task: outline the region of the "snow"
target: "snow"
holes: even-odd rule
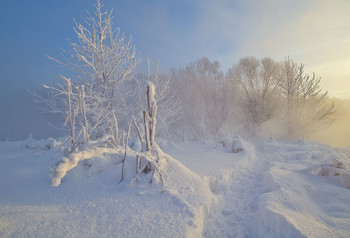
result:
[[[191,142],[177,144],[169,143],[161,143],[165,152],[160,155],[162,162],[158,165],[162,171],[165,190],[161,193],[161,180],[156,174],[150,184],[152,173],[144,174],[135,179],[136,162],[134,154],[129,150],[125,165],[125,179],[119,184],[121,173],[121,159],[120,152],[106,148],[92,149],[74,153],[67,157],[59,150],[60,141],[51,138],[46,140],[35,140],[31,138],[18,142],[0,142],[0,237],[349,237],[350,231],[350,158],[350,149],[338,149],[316,143],[304,142],[304,144],[261,140],[247,141],[237,136],[224,142],[203,144]],[[56,187],[51,187],[50,172],[64,157],[76,165],[64,167],[59,176],[60,184]]]
[[[148,89],[149,91],[148,93],[149,97],[149,101],[151,102],[151,106],[154,102],[155,104],[155,86],[152,82],[148,81],[147,84]]]
[[[350,190],[345,188],[348,181],[334,183],[332,177],[338,176],[323,176],[314,172],[315,168],[319,168],[331,162],[336,158],[342,158],[345,166],[349,168],[350,161],[349,156],[342,153],[330,147],[318,144],[300,145],[274,143],[266,147],[264,151],[275,151],[276,160],[272,162],[270,168],[265,174],[274,180],[275,187],[270,189],[271,192],[262,194],[259,201],[261,227],[263,227],[261,235],[268,235],[281,233],[281,228],[288,224],[289,233],[288,237],[302,236],[307,237],[348,237],[350,233],[350,207],[346,204],[350,204]],[[350,169],[343,169],[345,174],[349,174]],[[269,182],[264,185],[267,187]],[[277,217],[281,217],[278,221]]]

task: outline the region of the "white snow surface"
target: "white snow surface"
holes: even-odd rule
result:
[[[81,152],[72,155],[78,166],[67,169],[66,174],[60,174],[61,182],[58,187],[52,187],[50,177],[52,167],[64,158],[57,141],[52,139],[38,141],[30,138],[20,142],[0,142],[0,237],[350,237],[350,149],[338,149],[316,143],[307,143],[303,144],[272,141],[247,141],[235,136],[223,149],[221,144],[210,143],[204,144],[189,142],[179,144],[163,143],[162,149],[170,155],[164,154],[161,166],[164,178],[165,191],[161,193],[161,179],[156,175],[150,184],[151,173],[142,176],[135,180],[135,155],[129,152],[125,165],[125,179],[119,184],[121,173],[121,156],[118,151],[114,151],[104,148]],[[236,153],[232,153],[233,145],[234,141]]]

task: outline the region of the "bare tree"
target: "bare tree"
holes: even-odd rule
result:
[[[203,57],[192,64],[191,62],[186,68],[173,72],[175,76],[178,90],[181,98],[184,115],[183,122],[183,130],[187,130],[187,133],[193,133],[196,139],[204,140],[209,135],[213,135],[217,138],[219,135],[223,126],[231,113],[231,105],[233,101],[233,92],[230,88],[229,80],[227,80],[224,74],[220,69],[220,65],[218,61],[210,61],[207,57]]]
[[[240,93],[239,101],[241,110],[243,117],[244,126],[248,133],[255,135],[261,124],[273,117],[277,109],[277,102],[276,97],[278,89],[278,80],[277,76],[279,68],[277,63],[269,58],[264,58],[260,60],[254,57],[247,57],[240,59],[239,63],[235,65],[229,70],[229,76],[235,81],[239,83]]]
[[[289,138],[294,138],[301,135],[306,130],[311,130],[323,124],[331,122],[331,116],[336,110],[333,102],[330,106],[326,102],[328,93],[323,91],[320,84],[321,80],[320,78],[315,76],[315,72],[310,76],[304,72],[304,65],[302,64],[298,65],[288,57],[283,62],[281,68],[279,82],[280,82],[279,86],[281,93],[285,98],[284,120],[286,124],[286,132]]]
[[[187,140],[188,135],[191,139],[195,139],[199,140],[204,137],[205,131],[205,127],[203,115],[202,110],[203,112],[202,97],[199,88],[194,84],[195,77],[195,73],[190,64],[186,68],[172,69],[172,76],[174,79],[176,89],[179,95],[183,116],[177,125],[180,129],[183,140]]]

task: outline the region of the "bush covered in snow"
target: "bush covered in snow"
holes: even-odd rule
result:
[[[250,143],[239,136],[237,135],[232,136],[234,137],[227,137],[223,140],[219,140],[222,145],[228,152],[233,153],[238,153],[244,151],[252,151],[252,147],[251,143]]]
[[[311,173],[317,175],[326,177],[339,184],[340,185],[350,189],[350,160],[348,157],[342,156],[338,156],[330,161],[330,162],[323,164],[322,164],[311,170]]]
[[[80,161],[86,161],[95,158],[103,159],[107,157],[114,161],[115,164],[120,164],[120,182],[124,181],[126,177],[126,171],[131,172],[124,167],[130,164],[130,159],[133,160],[134,169],[131,174],[134,174],[134,181],[138,181],[142,174],[151,172],[150,183],[152,183],[155,176],[158,176],[162,186],[161,190],[164,191],[164,186],[163,171],[166,164],[165,159],[167,156],[160,148],[155,141],[157,107],[157,103],[155,99],[155,87],[153,83],[148,82],[147,87],[147,109],[143,111],[143,130],[140,130],[134,117],[129,123],[129,127],[127,132],[122,131],[119,135],[118,125],[116,121],[114,135],[109,141],[104,139],[97,141],[88,141],[82,146],[74,148],[75,150],[65,154],[63,158],[52,166],[50,178],[53,186],[59,186],[63,178],[68,172],[76,167]],[[133,124],[138,136],[139,143],[136,142],[136,138],[129,141],[132,123]],[[133,151],[129,145],[134,149]]]
[[[29,134],[28,138],[24,140],[21,142],[23,147],[30,150],[40,150],[43,152],[47,152],[45,151],[49,150],[54,147],[59,146],[62,144],[56,140],[57,139],[52,138],[37,140],[32,138],[32,134]]]

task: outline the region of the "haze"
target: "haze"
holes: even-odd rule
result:
[[[242,57],[251,55],[259,57],[269,56],[277,60],[283,60],[287,55],[306,65],[306,71],[322,77],[323,88],[328,91],[331,97],[342,99],[350,99],[350,14],[350,1],[334,0],[285,1],[269,0],[256,2],[250,1],[149,1],[142,2],[104,0],[106,10],[113,7],[118,26],[128,35],[132,35],[134,42],[142,57],[149,56],[160,61],[161,68],[166,71],[173,67],[183,66],[203,56],[220,62],[224,70],[228,69]],[[0,29],[2,33],[0,48],[0,114],[1,118],[0,139],[22,139],[32,132],[39,137],[48,135],[41,132],[34,123],[43,120],[41,115],[33,113],[30,123],[24,111],[18,108],[32,108],[25,96],[25,89],[37,90],[42,83],[58,81],[57,74],[65,71],[48,60],[45,55],[60,56],[60,49],[69,49],[66,38],[73,38],[73,18],[78,19],[85,14],[85,10],[93,9],[94,1],[79,0],[74,2],[66,0],[45,2],[37,0],[30,1],[18,0],[3,3],[0,12]],[[334,145],[350,146],[348,121],[350,121],[349,102],[335,100],[337,108],[336,117],[332,127],[309,137]]]

